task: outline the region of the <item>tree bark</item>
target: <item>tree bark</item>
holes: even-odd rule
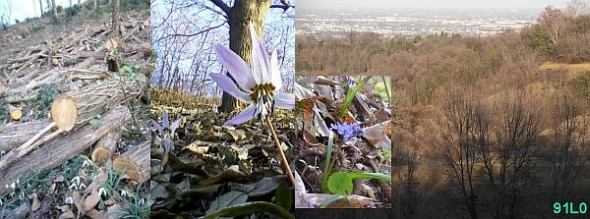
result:
[[[247,63],[251,63],[251,52],[252,48],[249,29],[249,24],[251,21],[254,25],[258,35],[262,37],[262,27],[266,13],[272,2],[271,0],[244,0],[240,1],[236,1],[233,7],[229,8],[226,12],[228,19],[229,27],[230,43],[229,47],[233,51]],[[240,105],[236,99],[224,91],[222,98],[222,103],[218,110],[221,112],[230,112],[237,108]],[[229,73],[226,75],[236,82]]]
[[[55,1],[56,0],[51,0],[52,7],[52,11],[55,19],[57,20],[58,18],[57,7]]]
[[[40,17],[44,16],[43,15],[43,7],[42,0],[39,0],[40,13]]]
[[[113,3],[112,8],[113,6],[112,23],[112,37],[121,37],[120,27],[119,22],[119,0],[113,0],[112,3]]]

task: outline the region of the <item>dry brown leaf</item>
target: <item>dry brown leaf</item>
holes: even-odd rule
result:
[[[75,214],[71,211],[73,210],[69,210],[65,212],[60,215],[58,219],[72,219],[76,218]]]
[[[245,174],[241,172],[232,169],[228,169],[216,175],[201,181],[197,188],[201,188],[206,186],[213,185],[218,183],[231,181],[234,182],[239,182],[247,178]]]
[[[384,108],[382,108],[374,114],[376,120],[373,122],[378,123],[379,123],[390,120],[389,119],[389,115],[388,117],[387,113]]]
[[[318,144],[319,142],[315,137],[315,136],[308,131],[304,129],[303,131],[302,129],[303,139],[307,144],[312,145]]]
[[[33,193],[28,197],[32,199],[31,210],[31,211],[35,211],[39,209],[41,205],[41,202],[40,202],[36,193]]]
[[[86,212],[86,214],[85,215],[93,219],[107,219],[107,211],[105,210],[100,211],[95,209],[91,209],[90,211]]]
[[[384,121],[386,122],[379,123],[369,127],[363,129],[365,134],[364,133],[365,140],[366,138],[369,143],[369,144],[375,148],[380,148],[382,147],[391,150],[391,142],[390,138],[386,135],[386,130],[389,125],[390,125],[390,121]]]
[[[84,196],[82,197],[81,198],[79,202],[81,204],[75,206],[83,213],[85,213],[90,210],[94,208],[99,202],[101,198],[99,194],[100,185],[108,179],[108,175],[105,168],[101,168],[99,174],[85,190],[84,192]]]
[[[81,194],[77,191],[72,191],[71,196],[74,204],[78,210],[79,213],[83,208],[82,207],[82,198]]]
[[[186,151],[187,150],[197,155],[202,155],[206,153],[209,151],[209,147],[216,143],[201,141],[197,140],[192,143],[191,143],[183,148],[182,147],[182,151]]]
[[[94,185],[93,189],[90,194],[84,197],[81,203],[83,213],[86,213],[94,208],[99,202],[101,198],[98,191],[99,189],[97,185],[99,185],[97,184],[95,185]]]

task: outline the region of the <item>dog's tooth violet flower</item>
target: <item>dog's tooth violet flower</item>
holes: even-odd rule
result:
[[[179,127],[182,120],[181,118],[178,119],[171,124],[169,122],[169,116],[167,112],[168,111],[163,111],[162,114],[162,124],[160,125],[156,120],[152,120],[152,126],[157,130],[158,134],[158,135],[163,136],[164,146],[165,151],[169,151],[171,146],[171,134],[173,139],[175,131],[178,127]]]
[[[277,59],[276,52],[273,52],[269,58],[266,51],[256,33],[252,24],[250,24],[250,30],[252,42],[252,63],[251,68],[247,65],[245,61],[232,51],[219,43],[214,46],[220,62],[228,71],[238,84],[236,85],[228,76],[221,74],[208,74],[218,85],[223,90],[233,96],[245,102],[250,104],[247,108],[231,119],[227,121],[224,125],[239,125],[253,118],[258,115],[264,117],[276,107],[287,109],[293,109],[295,106],[295,96],[291,93],[279,93],[282,83],[281,75]]]

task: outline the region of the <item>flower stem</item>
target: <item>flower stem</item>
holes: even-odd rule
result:
[[[294,177],[291,170],[289,166],[289,164],[284,153],[282,149],[273,125],[272,124],[269,117],[265,118],[267,125],[268,125],[271,132],[271,134],[274,140],[281,157],[282,162],[283,166],[285,172],[288,176],[293,185],[295,185],[295,182]]]

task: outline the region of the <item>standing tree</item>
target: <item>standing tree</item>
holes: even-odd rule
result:
[[[493,188],[491,212],[493,218],[521,218],[526,211],[527,205],[531,205],[531,201],[530,197],[534,184],[534,174],[536,163],[533,157],[538,148],[538,133],[539,135],[541,117],[540,112],[532,103],[527,101],[528,96],[523,93],[507,94],[505,101],[495,105],[498,107],[491,112],[496,112],[496,119],[494,129],[494,142],[481,149],[484,172]]]
[[[51,4],[53,15],[56,20],[58,19],[57,6],[55,0],[51,0]]]
[[[567,14],[575,18],[589,13],[590,11],[590,5],[588,0],[571,0],[568,4],[566,10]]]
[[[553,187],[555,200],[558,200],[570,197],[579,189],[576,184],[576,182],[582,174],[580,174],[582,169],[581,163],[583,163],[584,155],[584,148],[588,148],[588,143],[584,136],[588,129],[585,116],[575,117],[579,114],[579,110],[571,96],[565,95],[556,102],[557,108],[553,113],[555,131],[549,143],[550,143],[553,154],[552,160],[554,165],[553,172]]]
[[[120,7],[119,0],[113,0],[112,3],[113,10],[112,19],[112,27],[111,31],[112,37],[121,37],[120,27],[119,22],[119,9]]]
[[[229,6],[221,0],[209,0],[222,10],[226,15],[229,26],[229,38],[230,42],[229,47],[247,63],[251,63],[251,52],[252,48],[249,30],[248,26],[250,22],[254,25],[258,35],[262,37],[262,26],[267,9],[271,6],[271,0],[247,0],[235,1],[235,4],[231,7]],[[219,109],[220,112],[230,112],[239,107],[239,101],[225,91],[222,96],[222,103]],[[230,74],[226,75],[236,82]]]
[[[449,172],[451,182],[460,193],[462,197],[462,201],[471,219],[478,219],[477,202],[477,196],[474,189],[475,175],[475,169],[478,151],[489,143],[489,122],[488,117],[482,104],[478,101],[476,97],[464,97],[461,93],[457,92],[450,95],[447,102],[444,107],[445,115],[447,119],[447,133],[443,138],[443,158]]]
[[[39,0],[40,13],[40,17],[44,16],[43,15],[43,7],[42,0]]]
[[[233,6],[230,6],[221,0],[210,0],[211,2],[225,13],[229,26],[229,31],[230,49],[243,59],[247,63],[251,63],[251,52],[252,48],[248,24],[252,22],[258,35],[262,36],[263,25],[267,10],[272,7],[277,8],[286,8],[290,7],[286,1],[281,1],[282,5],[271,5],[273,0],[236,0]],[[229,94],[224,92],[222,96],[222,103],[218,110],[221,112],[230,112],[237,108],[240,105],[237,100]],[[236,82],[229,73],[226,75]]]

